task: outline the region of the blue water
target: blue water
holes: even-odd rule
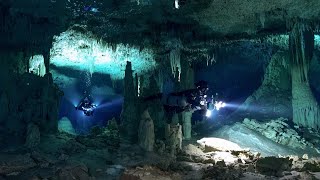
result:
[[[118,119],[120,115],[122,107],[123,99],[122,97],[93,97],[93,99],[103,99],[99,102],[94,102],[98,105],[94,112],[93,116],[88,116],[84,115],[83,111],[76,110],[75,107],[77,103],[75,102],[80,102],[81,96],[71,98],[67,92],[62,100],[60,108],[59,119],[63,117],[67,117],[71,122],[73,126],[77,133],[88,133],[92,127],[97,126],[102,126],[100,127],[106,126],[108,120],[110,120],[114,117]]]
[[[92,127],[97,126],[106,126],[107,122],[113,118],[119,119],[122,108],[123,101],[122,92],[120,92],[116,89],[112,88],[112,82],[108,75],[98,74],[93,74],[93,76],[88,77],[89,74],[85,72],[75,71],[60,69],[59,73],[76,79],[76,83],[70,84],[62,88],[64,95],[61,100],[59,112],[59,119],[66,117],[70,120],[73,127],[77,133],[81,134],[85,134],[89,132]],[[94,112],[93,116],[86,116],[82,111],[74,109],[79,103],[84,96],[85,90],[89,93],[93,102],[97,107]],[[94,88],[99,89],[99,91],[95,91]]]

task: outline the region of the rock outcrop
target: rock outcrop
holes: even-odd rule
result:
[[[301,21],[296,21],[289,36],[289,44],[291,64],[292,88],[292,98],[293,118],[293,122],[298,125],[315,129],[320,130],[320,111],[319,106],[312,92],[309,82],[309,72],[311,61],[314,55],[314,31],[310,25]]]
[[[58,122],[58,129],[60,132],[64,132],[75,135],[76,133],[75,129],[74,129],[72,124],[70,120],[66,117],[61,118]]]
[[[266,137],[280,144],[282,144],[293,148],[297,148],[304,149],[308,146],[310,147],[313,146],[297,133],[298,132],[291,128],[288,124],[288,119],[282,118],[281,118],[264,123],[260,123],[253,119],[254,120],[250,120],[246,117],[243,122],[244,125],[250,129],[251,129],[260,133]]]
[[[1,105],[0,118],[1,125],[3,128],[2,135],[10,137],[7,139],[14,138],[18,138],[22,142],[26,141],[24,135],[27,134],[28,128],[28,124],[36,124],[39,128],[40,133],[44,133],[44,134],[57,132],[58,128],[58,111],[60,104],[60,99],[63,95],[59,88],[53,83],[51,74],[47,74],[43,77],[28,73],[20,74],[16,74],[11,72],[6,75],[2,74],[6,71],[0,73],[0,84],[7,84],[0,87],[0,101]]]

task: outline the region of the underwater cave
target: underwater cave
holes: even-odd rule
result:
[[[181,180],[211,179],[216,180],[247,179],[320,179],[320,78],[320,4],[319,0],[299,1],[288,0],[276,1],[174,0],[35,0],[28,2],[21,0],[1,0],[0,5],[0,114],[0,179],[46,180],[91,180],[95,179],[134,180],[164,179]]]

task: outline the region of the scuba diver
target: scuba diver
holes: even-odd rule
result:
[[[179,92],[169,93],[171,94],[165,94],[161,93],[156,95],[145,98],[144,101],[148,101],[157,99],[161,99],[161,101],[163,104],[165,111],[169,112],[170,113],[179,113],[185,111],[193,112],[198,111],[206,112],[208,108],[208,106],[212,101],[208,98],[207,93],[209,89],[208,84],[207,82],[202,80],[196,83],[195,84],[196,88]]]
[[[79,110],[83,111],[83,113],[87,116],[92,116],[96,107],[98,107],[93,103],[92,102],[92,101],[89,94],[88,96],[86,92],[85,91],[85,96],[79,103],[75,108],[77,109],[75,110]]]

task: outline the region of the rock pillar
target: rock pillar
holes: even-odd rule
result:
[[[191,122],[192,114],[194,113],[190,112],[184,112],[180,115],[182,116],[183,130],[183,135],[184,139],[188,140],[189,139],[191,138],[192,125]]]
[[[318,104],[312,93],[309,83],[308,74],[310,66],[311,59],[313,58],[314,44],[314,34],[312,28],[308,25],[301,22],[296,22],[289,36],[290,54],[291,64],[292,86],[292,98],[293,118],[293,122],[298,125],[311,128],[318,129],[320,128],[320,113],[319,109]]]
[[[153,149],[155,141],[154,125],[153,120],[152,120],[148,111],[149,110],[145,110],[142,115],[141,118],[139,126],[139,143],[140,147],[146,151],[153,151]]]
[[[124,130],[126,134],[127,139],[132,142],[135,142],[137,139],[138,132],[137,130],[139,125],[139,121],[137,119],[137,110],[138,112],[137,104],[137,100],[136,93],[132,91],[136,89],[134,85],[134,80],[133,75],[132,66],[131,62],[127,62],[125,73],[124,84],[124,102],[121,114],[121,120],[123,124]]]

